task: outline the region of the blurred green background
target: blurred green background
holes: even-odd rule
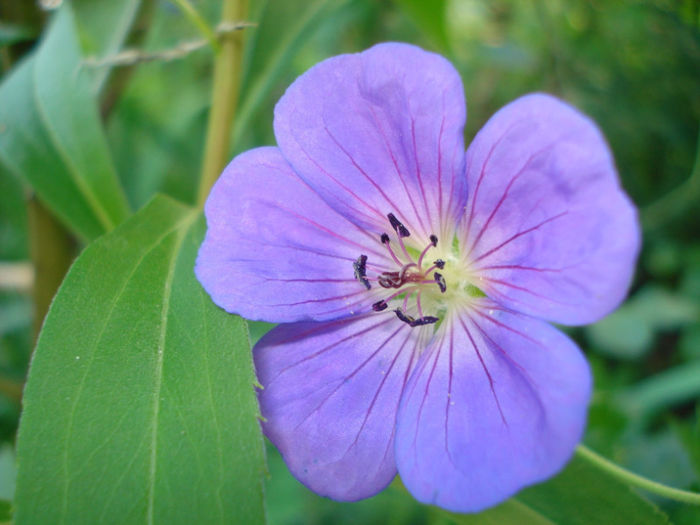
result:
[[[592,363],[596,382],[586,444],[637,473],[679,488],[700,489],[700,142],[700,4],[695,0],[616,1],[588,0],[515,1],[325,0],[272,0],[251,3],[249,20],[257,25],[246,30],[244,74],[231,147],[233,153],[273,142],[272,113],[276,101],[295,77],[322,59],[339,53],[359,51],[381,41],[406,41],[443,54],[455,64],[463,78],[468,110],[466,143],[499,107],[525,93],[542,90],[559,96],[591,116],[602,129],[613,150],[623,185],[639,208],[645,241],[630,298],[617,312],[593,326],[571,330]],[[209,103],[213,53],[206,47],[165,60],[158,56],[203,36],[175,4],[164,0],[144,2],[128,43],[148,60],[113,69],[101,97],[101,108],[112,154],[132,208],[139,209],[157,191],[192,204],[195,200]],[[13,444],[18,421],[20,394],[32,350],[32,300],[28,278],[31,242],[27,216],[28,189],[0,167],[0,499],[11,499],[15,472]],[[290,477],[277,453],[270,446],[267,503],[270,523],[449,523],[453,518],[409,501],[397,486],[370,500],[355,504],[337,504],[313,495]],[[0,5],[0,55],[3,76],[36,44],[50,15],[31,0],[4,0]],[[700,523],[700,512],[690,507],[658,501],[676,524]],[[213,26],[219,18],[220,1],[200,0],[191,2]],[[254,339],[264,333],[266,325],[254,323],[250,328]]]

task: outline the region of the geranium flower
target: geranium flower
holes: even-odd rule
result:
[[[525,486],[547,479],[564,466],[582,436],[591,389],[591,373],[577,345],[547,322],[575,325],[596,321],[617,306],[627,292],[639,246],[636,212],[620,186],[609,150],[596,126],[578,111],[549,95],[531,94],[511,103],[492,116],[464,154],[463,134],[466,112],[462,83],[455,69],[443,58],[410,45],[389,42],[360,53],[329,58],[309,70],[291,85],[275,108],[274,130],[279,146],[255,149],[235,157],[214,187],[205,207],[208,229],[195,266],[199,280],[218,306],[247,318],[280,323],[254,347],[264,432],[280,451],[292,473],[311,490],[334,499],[350,501],[372,496],[389,484],[398,471],[406,487],[420,501],[463,512],[478,511],[502,501]]]

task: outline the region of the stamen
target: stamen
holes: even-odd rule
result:
[[[439,319],[438,317],[430,316],[424,316],[426,317],[421,317],[417,319],[410,323],[410,326],[413,327],[419,326],[436,323]]]
[[[389,220],[392,227],[400,238],[403,237],[409,237],[410,233],[408,229],[395,217],[393,213],[389,213],[387,216]]]
[[[422,262],[429,249],[436,246],[438,241],[438,237],[431,233],[430,237],[430,241],[431,241],[422,252],[419,257],[418,262],[418,267],[421,268],[422,266]]]
[[[436,269],[444,269],[445,265],[445,261],[441,259],[436,259],[438,260],[433,261],[433,265],[424,272],[425,276],[431,272]]]
[[[396,308],[394,311],[399,320],[400,320],[410,325],[416,320],[415,318],[409,315],[404,313],[401,308]]]
[[[381,240],[382,242],[387,248],[392,258],[396,264],[400,266],[403,264],[398,258],[395,254],[391,246],[390,241],[388,234],[384,233],[381,236]]]
[[[432,316],[419,317],[417,319],[407,314],[400,309],[402,308],[398,308],[394,310],[396,315],[399,319],[407,324],[412,327],[422,326],[424,325],[436,323],[439,319],[439,318]]]
[[[437,272],[434,273],[435,281],[438,285],[442,294],[446,292],[446,282],[442,274],[441,274]]]
[[[366,269],[367,255],[362,254],[357,260],[353,262],[353,266],[355,278],[361,282],[365,286],[367,290],[371,289],[371,285],[369,281],[366,276]]]
[[[353,264],[356,278],[370,290],[370,281],[376,281],[382,288],[395,290],[391,295],[372,304],[372,311],[379,312],[389,309],[389,302],[400,297],[402,301],[399,307],[391,307],[398,319],[412,327],[421,326],[438,322],[440,318],[424,314],[421,302],[422,296],[422,285],[438,284],[441,293],[446,293],[446,280],[439,272],[434,272],[432,280],[429,276],[435,269],[444,269],[445,261],[441,259],[434,260],[431,267],[427,270],[423,270],[423,262],[430,249],[437,247],[438,237],[434,234],[429,235],[429,243],[420,254],[416,263],[414,256],[408,250],[403,238],[410,236],[410,232],[396,217],[392,212],[386,215],[403,253],[400,260],[394,250],[390,235],[385,232],[380,234],[380,241],[387,249],[391,257],[399,269],[398,271],[387,271],[386,267],[371,265],[373,275],[371,279],[367,278],[367,255],[362,255]],[[411,298],[415,298],[417,317],[408,314],[408,305]]]
[[[388,308],[388,304],[385,300],[381,300],[377,302],[373,304],[372,303],[372,308],[375,312],[379,312],[384,310]]]

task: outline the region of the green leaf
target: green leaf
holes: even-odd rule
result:
[[[532,509],[546,516],[555,523],[565,523],[569,525],[587,525],[592,523],[649,525],[656,524],[668,524],[668,518],[650,502],[635,492],[628,486],[581,455],[576,455],[564,470],[549,482],[526,489],[518,495],[517,499]]]
[[[623,524],[648,525],[669,525],[667,517],[651,503],[636,493],[628,486],[584,457],[577,455],[559,475],[545,483],[525,489],[516,496],[496,507],[474,515],[463,515],[448,513],[455,523],[467,525],[496,525],[514,523],[520,525],[550,525],[555,524],[578,525],[587,525],[598,523],[609,525]]]
[[[86,248],[69,272],[47,316],[30,370],[18,440],[18,473],[15,520],[17,524],[50,523],[188,523],[263,523],[262,479],[264,472],[264,452],[253,385],[255,381],[246,322],[217,308],[197,282],[193,272],[194,260],[206,226],[200,213],[164,197],[158,197],[130,220]]]
[[[101,125],[95,101],[91,94],[91,78],[82,68],[71,12],[67,5],[57,13],[46,36],[36,54],[18,66],[0,87],[0,161],[30,184],[44,203],[75,233],[84,240],[94,239],[123,221],[129,212],[125,197],[114,169]]]

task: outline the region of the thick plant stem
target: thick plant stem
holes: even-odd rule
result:
[[[240,80],[243,44],[243,31],[236,31],[223,34],[221,45],[215,60],[211,105],[197,203],[202,206],[210,190],[228,160],[228,147],[238,95]],[[248,4],[247,0],[224,0],[222,15],[222,24],[241,21],[246,17]]]
[[[700,505],[700,493],[691,492],[670,487],[633,473],[608,460],[586,447],[582,445],[577,448],[576,453],[580,456],[594,463],[600,468],[617,478],[624,483],[633,486],[662,497],[689,504]]]
[[[34,268],[33,302],[34,306],[33,339],[35,343],[51,302],[72,262],[74,250],[74,243],[70,234],[44,206],[33,196],[29,198],[27,206],[30,243],[30,253]]]

